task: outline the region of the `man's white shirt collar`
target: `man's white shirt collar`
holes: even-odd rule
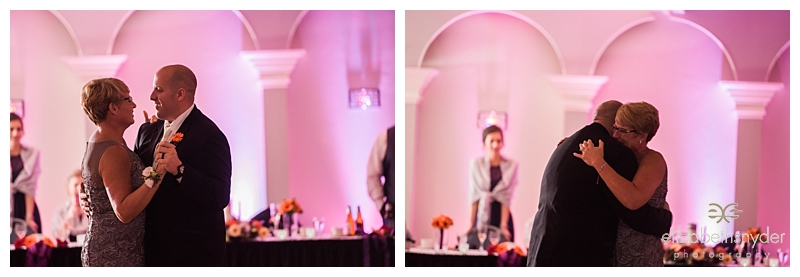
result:
[[[178,116],[175,120],[170,123],[170,128],[171,128],[173,132],[177,132],[181,126],[182,124],[188,116],[191,111],[195,108],[195,104],[194,103],[191,107]],[[166,128],[167,124],[164,124],[164,131],[166,131]]]

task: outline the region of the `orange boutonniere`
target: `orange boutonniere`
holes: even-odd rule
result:
[[[182,141],[184,137],[184,134],[180,132],[178,132],[170,139],[170,143],[175,144],[176,144]]]

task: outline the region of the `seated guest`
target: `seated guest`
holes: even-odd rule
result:
[[[81,170],[77,169],[68,177],[67,190],[70,199],[64,202],[55,212],[51,221],[53,236],[58,239],[63,239],[67,238],[71,241],[76,241],[76,236],[82,234],[86,234],[88,226],[88,219],[80,205],[79,194],[80,188],[83,184],[83,180],[81,174]]]

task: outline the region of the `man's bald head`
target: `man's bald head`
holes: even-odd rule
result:
[[[594,122],[600,123],[602,125],[608,130],[611,135],[613,129],[610,127],[614,124],[617,111],[623,104],[621,102],[614,100],[610,100],[602,103],[598,106],[595,112]]]
[[[162,67],[159,71],[164,72],[167,77],[168,75],[168,82],[172,88],[176,90],[182,88],[186,90],[189,94],[194,95],[197,85],[197,80],[195,74],[187,67],[183,65],[177,64]]]

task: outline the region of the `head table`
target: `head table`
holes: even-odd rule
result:
[[[341,266],[352,267],[359,267],[370,266],[381,267],[385,266],[394,267],[394,238],[375,235],[343,236],[339,237],[321,236],[313,239],[301,238],[288,238],[281,240],[274,238],[269,238],[261,240],[233,240],[226,243],[225,266],[238,267],[265,267],[269,266],[308,267],[337,267]],[[28,257],[28,251],[23,249],[15,249],[11,245],[10,263],[11,267],[38,266],[66,267],[81,266],[81,246],[74,243],[69,247],[59,248],[52,248],[49,259],[33,265]]]

